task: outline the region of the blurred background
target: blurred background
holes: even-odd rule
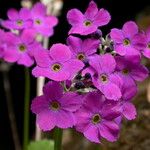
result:
[[[135,97],[134,102],[137,108],[138,116],[136,120],[132,121],[128,121],[124,120],[123,123],[119,140],[114,143],[109,143],[105,141],[101,142],[104,144],[101,147],[102,150],[150,150],[150,78],[144,82],[139,85],[139,91],[137,96]],[[137,1],[127,0],[123,1],[119,0],[95,0],[100,8],[104,8],[108,10],[111,14],[112,18],[111,22],[106,26],[102,28],[104,35],[110,32],[110,29],[114,27],[121,28],[123,24],[127,21],[131,20],[135,20],[141,29],[144,30],[149,26],[150,28],[150,0],[143,0]],[[11,85],[13,104],[15,110],[16,120],[18,130],[20,139],[22,141],[23,114],[24,96],[24,67],[16,65],[12,65],[9,74],[10,81]],[[6,95],[4,91],[3,84],[3,77],[0,71],[0,133],[0,150],[14,150],[14,145],[13,143],[11,129],[9,121],[8,114],[6,99]],[[72,8],[77,8],[84,12],[87,7],[90,0],[63,0],[63,7],[59,16],[59,23],[55,30],[55,34],[50,40],[50,45],[60,42],[65,44],[68,32],[70,27],[66,19],[66,15],[68,10]],[[96,150],[97,146],[85,140],[81,134],[75,132],[73,129],[64,132],[63,144],[64,150]],[[0,19],[6,19],[7,17],[6,13],[9,8],[14,8],[19,9],[21,6],[21,0],[0,0]],[[35,116],[30,112],[30,139],[34,138],[35,124]],[[36,95],[36,79],[32,76],[31,95],[31,101]],[[150,62],[147,58],[143,61],[150,69]],[[53,136],[48,133],[43,136]],[[36,3],[36,0],[32,1]]]

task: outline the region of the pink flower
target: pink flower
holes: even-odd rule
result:
[[[79,108],[82,102],[81,96],[75,93],[71,92],[70,92],[63,94],[63,87],[57,82],[48,82],[44,87],[43,89],[44,95],[37,97],[32,101],[31,109],[33,113],[35,113],[37,116],[37,123],[42,130],[45,131],[49,131],[56,127],[64,129],[67,128],[72,127],[75,125],[76,121],[74,116],[74,112]]]
[[[122,81],[120,77],[115,73],[116,63],[114,57],[110,54],[105,54],[103,55],[98,56],[94,56],[90,59],[89,64],[90,62],[90,67],[84,70],[83,73],[83,74],[88,73],[90,73],[92,77],[92,79],[93,85],[103,93],[107,99],[114,100],[116,101],[120,99],[122,95],[121,93],[121,89]]]
[[[77,72],[81,70],[84,66],[84,64],[80,61],[76,59],[71,59],[72,54],[68,46],[67,46],[63,44],[55,44],[50,48],[49,52],[48,50],[43,50],[43,49],[36,52],[34,57],[35,57],[37,64],[37,65],[33,70],[32,72],[34,76],[39,77],[39,76],[43,76],[56,81],[61,81],[68,80],[75,76]]]
[[[5,50],[4,56],[4,60],[8,62],[17,62],[17,64],[23,65],[28,67],[32,65],[34,62],[34,60],[32,56],[30,54],[32,50],[33,52],[35,45],[39,44],[34,40],[34,32],[31,30],[24,30],[20,36],[15,35],[12,33],[11,32],[7,33],[6,34],[7,50]]]
[[[20,8],[22,9],[18,12],[17,10],[13,9],[8,10],[7,14],[9,19],[10,20],[3,21],[2,24],[5,28],[7,28],[11,30],[12,29],[16,29],[20,30],[30,28],[32,27],[32,22],[31,17],[30,10],[26,8]]]
[[[114,50],[120,55],[124,56],[125,55],[133,55],[131,56],[136,55],[140,55],[140,50],[144,48],[145,46],[145,39],[141,33],[139,33],[138,28],[138,27],[135,22],[131,21],[129,21],[125,23],[122,30],[114,28],[115,29],[112,29],[110,34],[112,41],[113,39],[114,45]]]
[[[74,34],[87,35],[95,32],[96,30],[97,32],[98,27],[104,26],[104,25],[108,24],[111,18],[111,17],[108,11],[104,9],[102,9],[98,10],[97,6],[94,1],[91,1],[85,13],[86,14],[82,14],[78,9],[72,9],[68,12],[67,17],[68,21],[72,26],[71,31],[70,29],[69,34]]]
[[[84,40],[84,41],[79,38],[73,36],[69,36],[67,40],[67,42],[71,51],[72,51],[73,57],[73,58],[80,59],[78,60],[84,61],[88,60],[90,56],[91,56],[95,53],[96,53],[100,43],[100,41],[98,40],[93,39],[89,38]]]
[[[58,19],[56,17],[52,16],[46,14],[47,10],[46,9],[46,5],[45,7],[42,3],[38,2],[40,3],[36,3],[33,7],[31,11],[31,17],[33,21],[33,27],[36,31],[38,33],[42,34],[44,36],[49,36],[53,35],[53,31],[54,32],[53,30],[54,26],[56,26],[58,23]]]
[[[84,134],[85,137],[89,140],[96,143],[100,143],[101,138],[104,138],[108,140],[109,141],[113,142],[117,140],[119,131],[119,126],[115,121],[116,118],[120,116],[120,112],[115,109],[115,106],[110,103],[108,103],[103,95],[99,92],[95,92],[91,93],[88,93],[84,98],[84,102],[82,106],[75,114],[77,120],[76,127],[77,130]]]

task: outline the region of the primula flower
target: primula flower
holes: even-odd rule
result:
[[[94,32],[98,29],[98,27],[104,26],[104,25],[108,24],[111,18],[111,17],[108,11],[104,9],[102,9],[98,10],[96,3],[93,1],[91,1],[85,13],[83,14],[77,9],[72,9],[67,13],[67,17],[68,21],[72,26],[71,31],[70,29],[69,34],[74,34],[86,35],[90,34]]]
[[[77,58],[79,60],[84,61],[88,60],[89,57],[95,53],[96,53],[98,46],[99,48],[100,41],[98,40],[88,38],[90,39],[86,39],[83,41],[79,38],[73,36],[69,36],[67,40],[67,44],[68,44],[71,51],[72,51],[73,57],[73,58]]]
[[[32,22],[31,17],[30,10],[26,8],[20,8],[22,9],[18,12],[17,10],[13,9],[8,10],[7,14],[9,19],[10,20],[3,21],[2,24],[5,28],[7,28],[11,30],[12,29],[16,29],[20,30],[30,28],[32,27]]]
[[[76,59],[71,59],[72,54],[68,46],[67,46],[63,44],[55,44],[50,48],[49,52],[48,50],[43,50],[43,49],[36,52],[34,57],[35,57],[37,64],[37,65],[33,70],[32,72],[34,76],[39,77],[39,76],[43,76],[56,81],[61,81],[68,80],[75,76],[77,72],[81,70],[84,66],[84,64],[80,61]]]
[[[122,82],[121,78],[115,73],[114,72],[116,67],[116,63],[115,60],[111,54],[104,54],[106,55],[96,56],[92,57],[89,62],[91,67],[84,70],[83,73],[84,74],[88,72],[92,75],[92,79],[94,86],[100,90],[105,96],[107,99],[114,100],[119,100],[121,97],[121,89],[120,89]]]
[[[34,47],[38,44],[34,39],[34,35],[32,30],[24,30],[20,36],[15,35],[12,33],[6,33],[7,49],[4,54],[4,60],[8,62],[17,62],[17,64],[23,65],[28,67],[32,65],[34,63],[34,59],[33,58],[30,54],[33,50],[34,52]]]
[[[74,113],[80,106],[82,102],[81,96],[78,95],[78,94],[71,92],[70,92],[63,94],[63,89],[59,83],[57,82],[48,82],[44,87],[43,89],[44,95],[37,97],[32,101],[31,109],[33,113],[35,113],[37,116],[37,123],[42,130],[44,131],[48,131],[54,128],[54,127],[63,128],[68,128],[74,126],[76,122],[74,115]]]
[[[117,66],[116,65],[116,70],[118,73],[118,74],[122,79],[124,83],[125,86],[125,83],[128,88],[128,84],[130,85],[131,83],[135,84],[132,82],[138,81],[142,81],[148,77],[148,71],[146,67],[140,64],[140,62],[134,61],[131,59],[132,60],[126,59],[126,57],[116,56],[118,57],[115,57],[116,62]]]
[[[54,31],[53,32],[53,27],[57,25],[58,21],[58,19],[56,17],[45,14],[47,13],[46,9],[46,5],[45,7],[42,3],[38,2],[40,3],[36,3],[33,7],[31,11],[31,15],[33,22],[33,28],[37,31],[35,32],[39,33],[44,36],[50,36],[52,35]]]
[[[113,142],[117,140],[119,131],[119,127],[117,123],[114,121],[120,114],[115,108],[114,110],[115,107],[110,104],[112,103],[107,103],[105,97],[99,92],[92,92],[94,93],[89,93],[85,96],[83,105],[82,106],[75,114],[77,121],[76,125],[76,129],[84,134],[85,137],[91,141],[96,143],[100,143],[101,138],[104,138],[108,140],[109,141]]]
[[[146,32],[145,39],[146,37],[146,49],[145,47],[142,51],[144,56],[148,58],[150,58],[150,27]]]
[[[145,46],[145,39],[142,34],[139,33],[138,28],[138,27],[135,22],[131,21],[127,21],[129,22],[126,22],[123,26],[122,30],[114,28],[115,29],[112,29],[110,34],[112,41],[113,39],[114,45],[114,49],[118,54],[123,56],[126,55],[140,55],[140,50],[144,48]]]

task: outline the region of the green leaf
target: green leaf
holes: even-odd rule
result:
[[[28,147],[28,150],[54,150],[54,142],[50,140],[43,140],[39,141],[35,141],[30,143]]]

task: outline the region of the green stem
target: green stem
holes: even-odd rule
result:
[[[27,148],[29,141],[29,115],[30,109],[29,111],[30,96],[30,73],[28,68],[25,68],[25,92],[24,107],[24,126],[23,137],[24,135],[23,140],[23,150],[27,150]]]
[[[54,150],[61,150],[62,148],[62,140],[63,130],[59,128],[55,128],[54,137],[55,142],[54,145]]]

